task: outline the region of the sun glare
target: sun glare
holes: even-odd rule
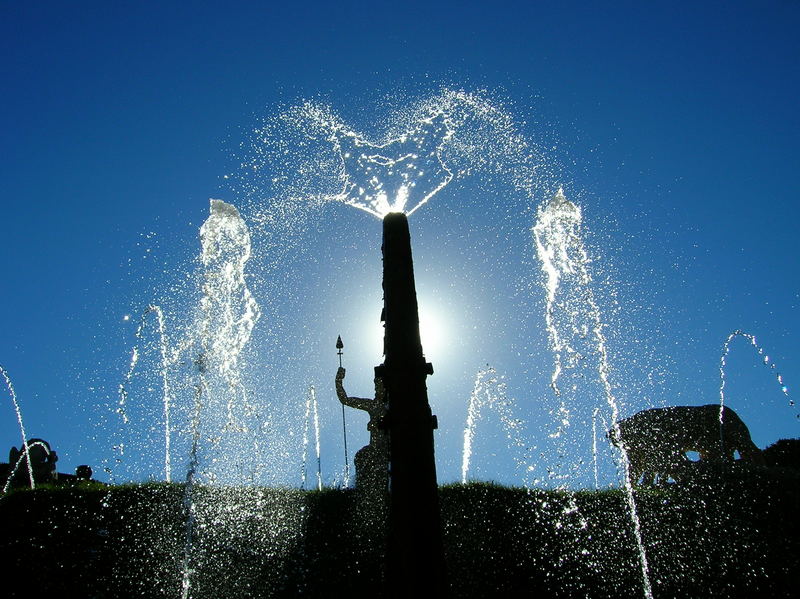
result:
[[[420,299],[419,306],[419,325],[422,348],[426,359],[440,361],[443,357],[448,329],[447,318],[443,317],[439,311],[428,302]],[[373,321],[364,318],[365,325],[362,331],[355,336],[362,343],[367,343],[370,347],[365,353],[369,355],[381,356],[383,352],[383,343],[384,325],[377,320]]]
[[[445,321],[437,311],[427,303],[420,302],[419,309],[420,334],[423,351],[427,359],[431,359],[441,357],[442,352],[445,339],[446,327]]]

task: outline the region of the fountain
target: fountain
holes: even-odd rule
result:
[[[35,553],[65,530],[85,549],[67,569],[73,583],[90,581],[97,594],[200,597],[409,595],[429,590],[463,597],[505,595],[649,597],[727,595],[743,584],[777,596],[791,585],[791,573],[767,559],[777,550],[791,556],[796,525],[780,522],[798,495],[796,478],[732,470],[715,486],[700,484],[634,489],[625,448],[615,449],[603,435],[616,427],[624,408],[614,378],[620,376],[584,233],[582,208],[556,187],[538,148],[524,141],[505,112],[480,95],[448,90],[407,109],[377,137],[356,132],[324,106],[308,103],[286,111],[259,129],[239,172],[228,175],[243,192],[239,208],[215,199],[200,231],[201,253],[181,310],[151,303],[143,312],[115,406],[121,429],[146,421],[152,435],[139,443],[121,436],[111,472],[124,481],[144,446],[157,447],[153,470],[165,483],[49,495],[11,494],[0,506],[9,539],[26,538],[26,546],[0,544],[0,556],[54,593],[58,576],[33,572],[70,555],[64,541],[49,553]],[[391,444],[390,531],[366,519],[356,489],[332,489],[330,472],[342,448],[330,342],[341,330],[348,338],[348,386],[367,387],[376,355],[385,355],[376,372],[388,391]],[[438,296],[457,323],[436,355],[417,314]],[[495,416],[503,430],[506,455],[487,458],[483,425]],[[486,200],[490,225],[461,211],[451,196]],[[474,481],[477,462],[488,461],[504,485]],[[380,294],[377,252],[376,216],[383,224],[383,299]],[[358,443],[365,431],[356,413],[343,437]],[[415,215],[415,253],[423,259],[412,267],[408,216]],[[505,183],[490,191],[472,182],[507,174]],[[152,361],[158,382],[142,390],[142,373]],[[731,336],[722,355],[720,399],[725,400],[725,361]],[[308,459],[316,462],[316,480],[306,492]],[[780,498],[775,513],[763,514],[764,497]],[[155,344],[147,351],[150,317],[156,318]],[[381,352],[378,317],[383,300],[384,344]],[[504,294],[512,298],[511,310],[494,306]],[[447,219],[435,214],[439,200],[450,209]],[[475,246],[476,231],[492,242]],[[490,202],[514,196],[519,205]]]

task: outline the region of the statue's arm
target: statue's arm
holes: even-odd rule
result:
[[[339,367],[335,381],[337,397],[342,404],[356,409],[365,410],[369,410],[371,399],[352,397],[348,396],[343,386],[343,381],[345,374],[345,370],[343,367]]]
[[[372,399],[343,396],[341,396],[340,394],[339,398],[342,403],[347,406],[353,408],[362,410],[369,411],[370,405],[373,401]]]

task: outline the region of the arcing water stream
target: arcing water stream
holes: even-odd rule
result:
[[[473,442],[479,421],[487,410],[497,414],[500,419],[509,443],[519,448],[525,447],[524,439],[521,428],[522,422],[515,418],[510,410],[511,400],[507,395],[505,384],[497,374],[494,368],[487,366],[476,374],[473,390],[469,399],[464,436],[462,457],[461,480],[464,485],[468,482],[468,477],[473,450]]]
[[[132,348],[129,366],[123,381],[119,386],[119,399],[117,411],[126,425],[129,421],[125,410],[129,395],[128,389],[131,383],[140,357],[139,345],[143,338],[148,315],[154,314],[157,320],[159,345],[161,361],[160,365],[164,422],[164,472],[166,481],[171,483],[171,437],[172,433],[171,418],[171,407],[174,400],[171,389],[170,380],[171,361],[168,355],[169,349],[169,341],[166,334],[166,328],[164,314],[158,305],[150,304],[141,315],[140,322],[135,333],[136,343]]]
[[[749,333],[737,329],[728,335],[722,347],[719,366],[719,394],[721,409],[725,402],[725,390],[727,382],[726,377],[726,365],[731,343],[738,337],[742,337],[748,340],[759,356],[763,365],[773,372],[776,381],[782,393],[788,400],[788,406],[795,409],[795,414],[796,418],[800,418],[800,413],[797,412],[794,400],[790,397],[788,388],[784,381],[783,376],[777,368],[777,366],[770,358],[763,347],[758,344],[755,336]]]
[[[24,426],[21,412],[13,384],[5,368],[0,365],[0,374],[3,378],[13,404],[22,440],[22,444],[21,449],[26,461],[29,475],[30,487],[35,489],[34,477],[29,452],[29,448],[27,442],[27,437]],[[7,484],[12,479],[10,475],[3,489],[3,494],[7,489]]]

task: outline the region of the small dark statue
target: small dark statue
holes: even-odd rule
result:
[[[81,481],[86,481],[91,480],[93,472],[91,467],[87,465],[80,465],[76,468],[75,475],[75,479]]]
[[[678,406],[645,410],[619,422],[607,435],[613,444],[626,450],[630,466],[630,477],[633,484],[647,486],[666,482],[671,479],[677,482],[685,482],[695,470],[696,463],[688,459],[687,452],[698,452],[700,465],[712,463],[733,463],[736,451],[743,462],[764,466],[764,460],[761,450],[753,443],[747,426],[734,411],[726,406],[721,413],[719,403],[699,406]]]
[[[5,487],[21,488],[30,486],[31,472],[33,476],[34,485],[50,484],[67,485],[79,482],[92,480],[92,468],[87,465],[81,465],[76,468],[75,474],[57,473],[56,466],[59,457],[47,441],[37,438],[31,438],[20,448],[12,447],[9,453],[9,464],[0,464],[0,488]],[[29,469],[25,449],[26,445],[30,461],[30,471]]]
[[[36,438],[27,440],[26,445],[35,484],[55,483],[59,477],[55,465],[58,459],[56,452],[52,451],[49,443],[41,439]],[[25,486],[30,483],[28,466],[25,456],[25,445],[19,449],[12,447],[9,454],[9,467],[12,471],[16,466],[16,471],[11,482],[12,486]]]
[[[384,422],[387,410],[383,381],[379,377],[374,378],[375,388],[375,399],[352,397],[348,396],[343,386],[346,370],[340,366],[337,371],[335,382],[337,396],[341,403],[346,406],[365,411],[369,414],[370,418],[367,427],[370,433],[370,443],[358,451],[354,458],[356,474],[356,489],[370,493],[383,493],[388,489],[389,475],[388,469],[389,457],[389,446],[388,435]]]

